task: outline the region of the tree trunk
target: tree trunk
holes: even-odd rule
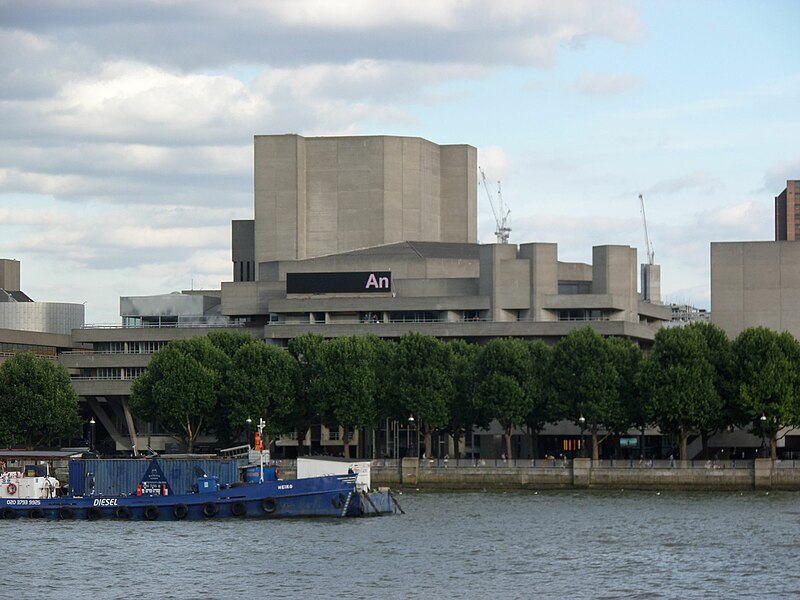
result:
[[[596,428],[593,428],[591,432],[592,442],[592,461],[599,461],[599,447],[598,432]]]
[[[702,443],[702,457],[707,460],[710,458],[709,453],[709,433],[704,430],[700,432]]]
[[[425,432],[425,453],[426,457],[430,459],[433,455],[432,450],[432,429],[428,428],[426,423]]]
[[[770,433],[770,456],[773,461],[777,459],[777,442],[776,433]]]
[[[688,451],[688,432],[685,428],[681,428],[679,433],[680,441],[679,440],[680,448],[680,460],[681,468],[686,468],[688,464],[688,459],[687,455]]]
[[[506,456],[508,460],[512,460],[512,426],[510,425],[505,428],[506,446]]]
[[[343,428],[344,432],[343,439],[343,458],[350,458],[350,437],[348,434],[348,427]]]

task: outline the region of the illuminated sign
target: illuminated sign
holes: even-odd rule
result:
[[[391,271],[372,271],[370,272],[338,272],[316,273],[287,273],[286,286],[287,294],[324,294],[347,293],[387,293],[392,291]]]

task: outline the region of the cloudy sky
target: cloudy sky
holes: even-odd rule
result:
[[[378,134],[419,136],[440,144],[467,143],[479,148],[479,161],[491,182],[502,181],[502,195],[510,209],[511,242],[558,241],[561,260],[591,262],[591,245],[610,243],[636,246],[643,261],[644,236],[637,194],[644,193],[650,236],[661,271],[664,300],[709,307],[709,241],[773,239],[773,199],[790,179],[800,179],[800,1],[739,1],[361,0],[0,0],[0,257],[22,260],[22,288],[36,301],[86,302],[88,323],[118,323],[119,297],[218,287],[231,279],[230,220],[252,218],[252,136],[292,132],[305,135]],[[495,222],[483,188],[478,191],[480,241],[493,242]]]

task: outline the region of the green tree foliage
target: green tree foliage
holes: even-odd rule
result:
[[[450,376],[453,382],[454,392],[450,398],[450,403],[447,408],[448,420],[446,427],[452,437],[455,457],[463,458],[462,441],[466,432],[473,424],[482,422],[482,416],[477,414],[472,399],[475,394],[476,379],[475,366],[480,347],[474,344],[470,344],[462,340],[453,340],[448,343],[451,358],[450,367]]]
[[[513,429],[522,426],[530,415],[534,406],[534,395],[532,371],[533,360],[530,343],[514,338],[497,338],[482,347],[476,362],[476,375],[478,382],[476,389],[476,396],[484,409],[503,426],[506,442],[506,456],[513,458],[511,439]]]
[[[214,331],[207,334],[208,339],[212,344],[223,352],[227,357],[232,358],[241,347],[258,340],[246,333],[234,331]]]
[[[26,352],[14,356],[0,365],[0,446],[11,447],[23,446],[27,449],[33,449],[45,445],[50,445],[62,438],[68,438],[80,434],[80,422],[77,397],[72,387],[68,372],[58,364]]]
[[[617,434],[617,438],[633,427],[642,432],[640,452],[644,455],[644,431],[648,425],[647,413],[636,380],[642,357],[642,353],[639,347],[631,341],[621,338],[606,338],[611,360],[619,376],[618,381],[618,392],[621,411],[612,411],[608,425],[609,430]],[[615,449],[615,454],[618,447],[618,443]]]
[[[228,431],[240,432],[249,418],[256,422],[262,417],[267,425],[267,433],[272,437],[290,428],[299,370],[297,361],[286,350],[251,339],[237,348],[232,358],[230,366],[224,374],[221,395],[225,409],[222,418],[226,420]]]
[[[396,387],[400,404],[408,413],[413,416],[424,435],[425,455],[432,456],[431,435],[435,429],[444,428],[448,420],[448,408],[451,404],[455,391],[451,372],[449,347],[437,338],[416,333],[410,333],[402,336],[395,353],[394,372]]]
[[[698,329],[686,327],[660,329],[656,335],[651,353],[643,361],[638,381],[646,401],[651,420],[667,435],[674,435],[679,441],[681,462],[685,463],[687,456],[688,436],[710,421],[717,419],[721,408],[721,400],[715,386],[715,371],[709,359],[709,351],[705,338]]]
[[[198,337],[185,340],[173,341],[154,355],[146,371],[133,383],[130,404],[131,411],[140,418],[159,422],[168,430],[176,432],[191,454],[196,439],[214,419],[224,373],[230,363],[230,358],[206,337]]]
[[[323,337],[312,334],[306,334],[289,340],[288,347],[289,352],[297,362],[295,392],[295,400],[287,417],[286,429],[296,431],[299,446],[297,451],[303,455],[303,446],[307,433],[318,417],[318,403],[316,395],[319,387],[319,381],[323,371],[323,347],[325,342]]]
[[[553,355],[552,382],[557,404],[556,415],[578,424],[582,415],[591,435],[593,460],[599,460],[599,432],[601,428],[613,431],[619,428],[619,423],[624,420],[625,408],[621,400],[621,378],[617,367],[616,354],[610,349],[608,341],[589,327],[572,331],[556,345]]]
[[[714,386],[720,399],[720,410],[707,413],[698,425],[703,445],[703,456],[709,459],[709,440],[712,435],[732,425],[744,425],[748,420],[742,409],[736,383],[736,359],[731,342],[724,331],[719,327],[710,323],[698,322],[687,326],[697,331],[704,337],[708,351],[707,357],[714,371]]]
[[[796,427],[800,425],[800,347],[796,339],[788,333],[778,333],[762,327],[745,329],[733,342],[733,348],[737,361],[738,371],[739,397],[744,411],[753,426],[753,432],[768,437],[770,444],[770,454],[774,460],[777,456],[777,434],[783,427]]]
[[[377,381],[375,374],[373,344],[368,340],[358,337],[334,338],[322,346],[322,367],[320,376],[317,380],[314,393],[317,403],[319,414],[325,424],[343,427],[344,456],[349,457],[349,448],[354,429],[375,425],[377,418],[377,411],[375,400]]]

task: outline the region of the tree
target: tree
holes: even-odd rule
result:
[[[37,357],[32,352],[17,354],[0,365],[0,446],[10,447],[22,445],[27,449],[33,449],[43,445],[49,445],[61,438],[73,437],[80,432],[80,421],[77,396],[73,390],[67,370],[53,361]]]
[[[708,351],[707,356],[714,372],[714,386],[720,400],[719,410],[711,411],[705,415],[698,424],[703,446],[703,456],[709,459],[709,440],[711,436],[731,425],[741,425],[748,419],[743,414],[736,387],[736,361],[731,342],[724,331],[719,327],[710,323],[696,322],[687,326],[696,330],[704,337]]]
[[[552,362],[553,349],[539,340],[528,344],[528,350],[530,354],[530,368],[529,391],[531,399],[530,410],[525,418],[525,423],[528,427],[531,444],[532,457],[536,457],[538,445],[538,435],[547,423],[555,421],[553,417],[553,400],[554,394],[550,384],[550,373]]]
[[[271,438],[288,429],[296,390],[298,365],[294,358],[283,349],[251,339],[246,343],[239,346],[232,358],[231,367],[224,373],[221,399],[224,398],[225,414],[223,415],[229,431],[241,431],[248,418],[254,419],[263,418],[267,425],[267,431]]]
[[[641,431],[640,446],[640,453],[643,457],[645,453],[644,433],[648,424],[647,411],[636,380],[642,357],[641,349],[635,344],[629,340],[615,337],[606,340],[610,354],[610,358],[618,374],[618,384],[617,391],[619,398],[621,411],[612,413],[608,425],[611,431],[621,436],[633,427]],[[619,446],[618,442],[615,447],[615,451]]]
[[[506,455],[512,459],[512,439],[513,429],[521,426],[530,415],[534,405],[533,399],[534,395],[532,372],[532,357],[529,343],[523,340],[512,338],[497,338],[492,340],[482,348],[476,362],[476,376],[478,380],[476,393],[488,409],[490,415],[498,421],[503,428],[506,442]]]
[[[657,332],[651,354],[644,359],[638,381],[646,399],[650,418],[664,433],[676,436],[679,442],[681,463],[685,466],[687,460],[688,437],[691,433],[699,430],[702,425],[716,419],[721,407],[721,401],[715,386],[715,371],[709,359],[709,351],[704,336],[694,327],[663,328]]]
[[[448,410],[455,392],[450,370],[450,358],[449,347],[437,338],[416,333],[402,335],[395,354],[394,373],[400,405],[411,415],[415,416],[418,426],[424,435],[425,456],[432,457],[431,435],[434,430],[445,427],[448,420]]]
[[[343,448],[344,456],[349,458],[349,448],[354,429],[375,425],[377,413],[375,402],[377,383],[375,375],[373,345],[363,338],[353,336],[329,340],[323,344],[320,376],[316,381],[314,394],[316,399],[319,413],[325,424],[339,426],[343,429]]]
[[[768,438],[770,443],[770,456],[777,459],[777,434],[783,427],[796,427],[800,425],[800,347],[796,339],[788,333],[777,333],[762,326],[743,330],[733,343],[738,373],[739,397],[743,408],[753,426],[752,431]]]
[[[167,429],[177,433],[177,437],[186,445],[188,452],[193,452],[195,440],[214,418],[223,374],[231,360],[205,336],[174,341],[153,355],[146,371],[133,383],[130,404],[131,411],[140,418],[159,422]]]
[[[289,426],[296,432],[298,441],[298,454],[303,454],[303,446],[307,433],[313,424],[318,418],[318,404],[316,394],[318,390],[318,382],[323,372],[323,348],[325,341],[321,336],[313,334],[306,334],[290,339],[288,345],[289,352],[297,361],[295,392],[295,401],[287,418]]]
[[[607,340],[589,327],[571,331],[554,348],[552,375],[551,381],[557,397],[557,413],[563,418],[571,420],[578,425],[582,416],[591,435],[593,460],[599,460],[600,428],[613,432],[623,418],[624,408],[620,396],[620,376]]]
[[[454,392],[450,397],[450,403],[447,409],[448,419],[446,426],[453,440],[454,456],[461,458],[463,455],[461,442],[468,428],[480,420],[476,414],[475,405],[472,401],[476,387],[475,364],[480,350],[479,346],[456,339],[448,343],[451,358],[450,367],[450,375],[454,388]]]
[[[221,350],[231,359],[241,347],[257,340],[249,334],[236,331],[212,331],[205,336],[213,345]]]

